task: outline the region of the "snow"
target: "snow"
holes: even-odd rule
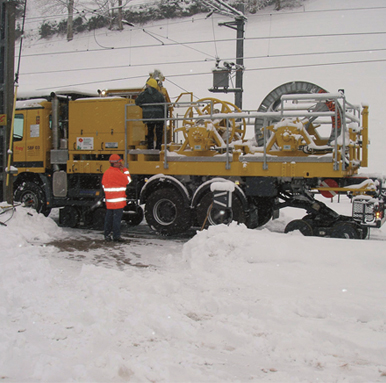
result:
[[[53,219],[18,206],[13,216],[0,231],[2,247],[1,269],[0,318],[2,329],[0,348],[0,372],[3,380],[13,382],[62,382],[69,381],[92,382],[236,382],[259,381],[288,382],[334,381],[367,382],[383,381],[386,371],[386,308],[382,303],[386,295],[386,259],[384,255],[385,229],[373,229],[369,240],[347,240],[305,237],[295,233],[284,235],[282,230],[288,215],[259,230],[249,230],[244,225],[216,226],[199,232],[186,242],[153,240],[134,241],[113,247],[93,246],[102,234],[59,228]],[[59,251],[57,243],[68,241],[74,245],[81,235],[90,250]],[[346,199],[338,205],[346,209],[350,207]],[[11,218],[9,210],[1,216]]]
[[[223,180],[219,182],[212,182],[210,188],[210,189],[212,192],[217,191],[223,191],[234,192],[236,186],[234,182]]]
[[[370,239],[358,240],[305,237],[298,233],[283,234],[285,224],[305,214],[299,210],[284,208],[280,218],[254,231],[242,225],[216,226],[179,239],[169,240],[137,234],[147,230],[145,225],[122,231],[128,243],[105,245],[101,232],[58,227],[56,210],[47,218],[25,208],[6,210],[3,202],[0,212],[0,241],[0,377],[5,382],[169,382],[384,382],[386,377],[386,259],[384,255],[385,227],[370,230]],[[182,44],[163,48],[139,28],[120,32],[102,31],[76,36],[70,44],[59,38],[43,41],[32,37],[23,43],[19,91],[45,93],[80,84],[81,90],[143,85],[148,73],[162,62],[169,94],[177,96],[182,88],[191,90],[200,97],[207,96],[206,89],[210,87],[212,62],[204,63],[204,57],[214,56],[214,43],[193,45],[202,52],[187,49],[183,42],[224,38],[235,39],[235,31],[217,27],[220,17],[215,15],[215,21],[199,19],[148,24],[145,28]],[[378,51],[340,54],[354,44],[357,50],[383,48],[382,34],[293,40],[246,40],[245,56],[267,55],[246,63],[244,107],[256,110],[263,98],[278,85],[293,80],[311,81],[333,92],[343,87],[350,102],[368,101],[370,107],[370,167],[362,172],[383,173],[385,138],[381,91],[386,85],[384,53]],[[246,37],[384,31],[385,10],[384,0],[308,0],[303,8],[288,12],[259,13],[248,16]],[[351,203],[347,197],[326,204],[342,214],[351,215]],[[227,42],[216,45],[221,59],[233,59],[235,44]],[[274,57],[280,53],[320,52],[324,50],[339,52],[329,56]],[[134,43],[142,48],[95,50],[97,41],[107,46],[124,47]],[[233,95],[215,95],[232,102]],[[184,60],[188,63],[175,65],[165,63]],[[71,51],[71,57],[54,52]],[[355,63],[327,65],[339,61]],[[50,53],[46,56],[30,56],[38,53]],[[317,63],[326,65],[300,67]],[[289,68],[273,69],[284,64]]]

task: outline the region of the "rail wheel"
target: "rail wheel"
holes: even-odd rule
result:
[[[24,206],[33,208],[39,213],[41,213],[47,217],[50,213],[51,209],[46,207],[46,198],[44,193],[40,186],[33,182],[24,182],[15,190],[14,197],[15,201],[21,202]]]
[[[197,117],[205,115],[213,115],[213,119],[209,120],[205,119],[204,121],[208,121],[212,123],[223,139],[226,140],[227,121],[228,121],[229,135],[229,142],[236,140],[240,140],[244,138],[246,133],[246,123],[244,119],[228,118],[230,119],[216,119],[215,113],[236,113],[241,111],[237,106],[229,102],[213,98],[205,98],[198,100],[196,105],[188,108],[185,114],[183,122],[184,130],[183,130],[185,139],[187,139],[187,129],[197,123],[197,119],[192,117]]]
[[[311,236],[315,233],[313,233],[313,229],[310,223],[304,220],[300,219],[296,219],[288,223],[286,227],[285,228],[284,232],[287,233],[298,230],[299,231],[305,236]]]
[[[357,239],[361,238],[361,236],[354,223],[348,222],[338,222],[333,225],[331,232],[331,237],[336,238]]]
[[[125,221],[128,226],[135,226],[139,225],[142,221],[144,217],[144,213],[142,208],[139,206],[135,204],[130,204],[125,207],[123,213],[122,219]]]
[[[260,197],[255,200],[255,202],[257,206],[258,214],[257,218],[258,222],[258,227],[262,226],[269,222],[273,215],[273,205],[274,199],[273,199],[269,197]]]
[[[240,201],[234,194],[232,197],[232,208],[231,217],[223,210],[213,206],[213,197],[212,193],[208,193],[203,196],[196,209],[197,213],[197,219],[200,226],[207,228],[211,225],[217,225],[225,223],[229,223],[229,221],[235,221],[246,224],[247,218]]]
[[[182,233],[188,230],[191,226],[191,213],[190,208],[178,191],[168,188],[164,188],[154,191],[148,198],[145,208],[145,217],[149,226],[160,235],[170,236]]]

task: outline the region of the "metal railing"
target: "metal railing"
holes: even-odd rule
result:
[[[165,111],[169,110],[184,109],[207,108],[207,114],[194,115],[194,113],[190,116],[175,114],[168,117],[166,113],[164,118],[152,119],[155,121],[163,121],[164,129],[164,147],[167,148],[167,128],[172,129],[171,135],[175,141],[176,139],[175,131],[181,126],[181,122],[187,120],[191,121],[221,119],[226,120],[225,161],[226,169],[230,169],[230,164],[232,156],[229,139],[229,120],[240,120],[244,119],[247,126],[255,125],[252,119],[259,118],[263,118],[267,121],[272,121],[277,122],[284,118],[300,118],[311,119],[319,124],[332,124],[334,132],[334,137],[332,149],[334,154],[333,160],[334,164],[333,166],[334,170],[339,170],[339,152],[341,158],[342,170],[346,169],[346,161],[348,161],[346,150],[347,147],[346,136],[349,132],[347,126],[350,122],[361,124],[361,108],[347,102],[343,92],[336,93],[298,94],[282,95],[280,106],[277,111],[259,112],[250,110],[232,113],[223,113],[213,112],[213,101],[205,102],[189,102],[163,103]],[[127,118],[131,115],[128,108],[135,106],[135,104],[127,104],[125,112],[125,137],[126,159],[129,151],[127,148],[127,127],[129,122],[136,121],[145,121],[142,119]],[[267,151],[267,129],[264,129],[263,160],[263,168],[268,170]],[[321,104],[325,106],[327,102],[331,102],[335,110],[318,110],[312,106]],[[168,169],[168,150],[164,151],[164,168]],[[287,103],[292,101],[299,103],[294,106],[288,106]],[[341,137],[341,145],[337,140]]]

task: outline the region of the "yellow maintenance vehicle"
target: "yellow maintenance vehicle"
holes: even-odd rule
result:
[[[172,236],[185,232],[192,227],[201,228],[234,220],[251,228],[260,227],[276,216],[282,207],[295,207],[305,209],[307,213],[303,219],[290,222],[284,231],[298,230],[306,235],[357,238],[366,238],[370,227],[380,227],[385,221],[385,194],[382,187],[384,180],[376,177],[358,176],[359,168],[367,166],[368,151],[368,106],[349,104],[343,91],[330,93],[314,84],[298,81],[283,84],[272,91],[255,111],[245,111],[226,101],[210,98],[194,100],[192,93],[183,93],[172,103],[161,80],[157,78],[161,90],[165,96],[167,116],[164,120],[164,136],[161,150],[146,149],[146,125],[142,119],[142,109],[134,104],[142,88],[106,90],[94,95],[72,92],[56,92],[37,98],[27,98],[17,101],[14,129],[13,164],[19,171],[14,177],[15,199],[48,216],[52,208],[60,208],[59,223],[64,226],[102,228],[105,212],[100,178],[109,166],[108,157],[114,153],[121,155],[129,169],[133,180],[127,187],[127,204],[122,218],[130,225],[139,225],[145,216],[148,225],[158,234]],[[341,216],[314,197],[317,193],[329,198],[337,194],[351,195],[353,203],[353,216]],[[248,126],[254,127],[254,137],[245,139]]]

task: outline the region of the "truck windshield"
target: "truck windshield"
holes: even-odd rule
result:
[[[14,123],[14,127],[13,140],[16,141],[20,141],[23,139],[24,131],[24,115],[22,114],[16,114],[15,117]]]

